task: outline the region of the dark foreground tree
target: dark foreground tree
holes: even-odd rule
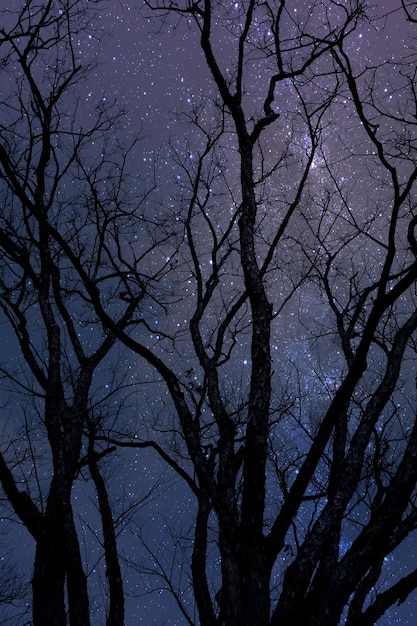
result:
[[[80,275],[102,322],[157,372],[166,385],[177,418],[172,423],[170,463],[191,488],[197,503],[190,572],[201,625],[301,624],[374,624],[390,607],[405,600],[417,585],[417,569],[389,571],[388,563],[416,529],[417,434],[415,377],[416,285],[417,274],[414,194],[416,170],[414,52],[411,46],[406,57],[373,62],[356,46],[359,25],[381,28],[384,20],[361,2],[296,3],[247,1],[229,3],[202,1],[146,3],[158,23],[192,27],[211,76],[208,99],[185,112],[187,139],[173,141],[174,161],[178,169],[176,196],[171,202],[173,224],[182,229],[180,250],[170,256],[170,281],[179,298],[164,320],[140,337],[120,331],[99,291],[63,241],[63,249]],[[153,443],[112,440],[121,445],[152,446],[166,457],[168,418],[160,418]]]
[[[83,286],[49,231],[52,225],[70,245],[92,281],[99,281],[99,273],[114,272],[104,259],[110,249],[120,271],[121,253],[106,236],[100,237],[101,222],[117,221],[120,226],[130,221],[128,202],[123,202],[123,210],[117,210],[125,193],[123,159],[117,162],[115,144],[109,147],[108,134],[117,122],[117,115],[103,100],[88,117],[85,107],[80,111],[80,90],[91,68],[84,52],[81,58],[78,44],[98,35],[91,22],[93,16],[83,2],[68,0],[22,2],[20,7],[2,10],[0,37],[0,69],[2,86],[0,140],[0,308],[16,338],[16,357],[1,364],[2,385],[5,401],[2,410],[2,442],[0,458],[0,483],[15,514],[37,543],[32,581],[33,601],[33,622],[35,626],[82,625],[90,624],[89,590],[74,510],[72,492],[75,481],[89,470],[96,491],[98,514],[90,526],[101,525],[106,578],[106,624],[113,626],[124,625],[124,596],[109,494],[99,466],[108,449],[95,450],[95,431],[107,416],[115,423],[123,405],[118,391],[124,383],[124,363],[121,353],[111,353],[117,337],[102,326],[84,294]],[[117,320],[122,329],[130,321],[144,290],[139,288],[135,299]],[[122,255],[134,262],[126,244]],[[116,280],[120,286],[127,277]]]
[[[88,596],[70,495],[78,472],[88,467],[96,489],[102,524],[110,595],[120,607],[120,579],[112,511],[98,462],[111,446],[154,449],[185,483],[196,502],[191,534],[173,537],[184,559],[180,575],[151,550],[152,568],[175,594],[186,622],[210,626],[370,625],[398,603],[404,602],[417,586],[417,569],[410,561],[408,572],[391,566],[417,530],[417,402],[415,384],[416,345],[417,213],[413,197],[417,175],[415,53],[413,47],[386,62],[357,47],[359,28],[382,29],[386,20],[359,1],[286,4],[253,0],[226,3],[201,0],[145,5],[158,24],[186,27],[188,37],[195,36],[210,75],[205,99],[182,112],[185,132],[171,140],[176,186],[162,179],[155,197],[133,212],[122,165],[104,157],[106,138],[118,134],[103,108],[93,129],[101,139],[98,161],[84,146],[89,137],[77,122],[77,108],[61,97],[81,75],[70,34],[82,32],[77,22],[79,2],[26,3],[10,29],[2,33],[3,69],[19,67],[26,84],[2,101],[6,122],[1,130],[0,162],[3,191],[1,301],[30,371],[25,379],[7,369],[7,375],[34,403],[25,412],[27,430],[32,432],[32,414],[47,434],[53,472],[51,482],[34,475],[41,497],[19,490],[16,475],[27,457],[13,458],[14,447],[5,447],[0,476],[6,496],[37,542],[34,582],[34,623],[65,624],[65,580],[71,624],[88,624]],[[123,422],[105,422],[92,375],[105,366],[116,341],[137,356],[150,375],[149,404],[158,405],[153,421],[123,433]],[[194,614],[181,580],[189,571],[198,618]],[[39,451],[30,437],[30,460],[36,467]],[[410,23],[410,2],[397,16]],[[77,325],[94,330],[88,342]],[[46,21],[55,37],[42,35]],[[112,623],[123,623],[120,610]]]

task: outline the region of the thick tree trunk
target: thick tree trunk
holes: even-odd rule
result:
[[[49,535],[43,540],[37,542],[34,568],[32,584],[33,626],[66,626],[65,589],[65,577],[64,556],[62,552],[62,543],[59,537]]]
[[[86,577],[81,564],[81,560],[78,549],[72,555],[68,550],[72,542],[68,542],[61,532],[54,529],[49,524],[45,539],[37,542],[32,584],[33,602],[33,626],[63,626],[67,625],[65,583],[67,583],[67,590],[69,621],[71,626],[89,626],[89,607]]]
[[[237,559],[229,555],[229,558],[222,558],[222,576],[223,586],[219,594],[220,614],[218,623],[225,626],[244,626],[265,625],[269,624],[269,609],[270,605],[269,588],[269,574],[264,562],[257,559],[249,567],[249,563],[237,565]],[[248,591],[252,585],[252,590]]]
[[[37,543],[32,584],[33,598],[33,626],[59,626],[67,624],[66,611],[66,604],[68,604],[69,622],[71,626],[89,626],[89,603],[86,577],[83,569],[78,539],[75,527],[70,499],[70,488],[62,489],[55,475],[52,481],[44,519],[44,536]]]
[[[242,579],[242,618],[240,623],[243,626],[251,626],[254,624],[269,624],[270,614],[270,571],[263,550],[252,546],[249,538],[245,545],[241,545],[240,568]]]

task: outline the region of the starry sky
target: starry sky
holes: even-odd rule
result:
[[[135,155],[142,175],[156,166],[159,181],[177,182],[183,173],[171,155],[167,140],[182,149],[184,145],[184,134],[190,133],[190,129],[179,121],[179,113],[187,113],[212,92],[212,82],[198,46],[198,35],[183,22],[168,20],[163,29],[157,18],[136,2],[107,2],[106,8],[97,14],[97,25],[111,36],[106,36],[100,48],[97,68],[89,83],[87,99],[97,100],[101,97],[114,98],[120,108],[126,111],[123,127],[127,139],[139,132],[141,137]],[[358,29],[350,43],[350,52],[359,62],[373,63],[403,55],[416,26],[406,24],[398,10],[400,3],[396,0],[377,1],[375,12],[384,17]],[[189,494],[179,485],[149,456],[145,466],[149,481],[158,480],[158,471],[163,476],[165,497],[155,499],[155,508],[150,507],[150,519],[169,524],[187,524],[183,506],[192,510],[192,501]],[[182,623],[180,616],[173,618],[173,609],[166,594],[157,594],[132,601],[132,622],[164,624]],[[301,333],[298,325],[292,325],[294,310],[290,310],[286,323],[287,336],[284,352],[289,361],[296,363],[299,370],[308,372],[311,361],[311,350],[309,342]],[[226,68],[229,52],[229,41],[224,34],[217,44]],[[361,161],[349,165],[343,176],[347,178],[361,178]],[[149,510],[145,508],[142,517],[146,531],[150,533],[151,544],[160,540],[160,529],[147,529],[146,520]],[[327,364],[325,384],[332,388],[332,377],[337,368],[330,360]],[[297,305],[310,313],[314,305],[306,294]],[[384,624],[408,623],[399,610],[394,620],[392,614]],[[315,184],[321,183],[319,160],[314,166]],[[338,142],[329,137],[330,148],[337,152]],[[289,94],[289,101],[285,105],[290,110],[294,106],[293,95]],[[387,75],[386,91],[389,96],[392,88]],[[299,140],[299,150],[305,149],[302,136]],[[80,47],[85,49],[89,41],[80,41]],[[364,184],[368,186],[367,176],[363,174]],[[192,156],[192,139],[188,136],[191,146],[189,151]],[[364,139],[358,134],[357,145]],[[247,362],[243,355],[242,370]],[[167,552],[172,554],[172,548],[167,545]],[[282,350],[282,346],[275,345],[276,350]],[[306,385],[317,384],[307,380]],[[162,183],[162,196],[166,191]],[[272,144],[278,138],[271,137]],[[145,480],[142,474],[139,483]],[[137,485],[136,478],[131,483]],[[322,316],[319,310],[316,317]]]
[[[94,57],[96,64],[86,83],[80,89],[82,104],[80,112],[87,124],[95,103],[100,101],[113,102],[121,114],[116,137],[126,145],[139,138],[131,154],[130,168],[138,194],[155,175],[158,182],[155,198],[166,204],[170,196],[180,193],[184,178],[182,164],[172,154],[187,155],[191,167],[199,139],[184,122],[182,114],[188,114],[212,93],[213,85],[198,45],[198,34],[183,21],[168,20],[162,27],[159,19],[137,1],[107,0],[102,4],[93,20],[90,32],[80,34],[77,46],[80,57]],[[125,566],[127,601],[126,626],[137,624],[161,626],[186,624],[168,594],[160,589],[151,571],[157,560],[168,570],[173,568],[181,578],[182,549],[168,536],[170,526],[186,537],[194,506],[191,494],[150,451],[126,451],[113,460],[108,477],[115,498],[121,491],[126,495],[119,508],[133,507],[129,531],[120,526],[120,543],[122,552],[136,563],[136,570]],[[312,316],[323,328],[328,322],[328,311],[321,312],[320,304],[307,289],[281,317],[275,330],[274,353],[279,361],[294,364],[302,376],[293,382],[306,388],[315,401],[323,393],[323,403],[337,382],[338,362],[337,351],[317,353],[307,331],[300,329],[299,320]],[[358,28],[349,43],[351,55],[359,63],[371,64],[407,55],[410,38],[417,34],[417,24],[410,24],[403,19],[399,0],[384,0],[375,3],[375,13],[379,18]],[[146,391],[132,394],[126,419],[134,413],[137,427],[147,431],[159,410],[165,423],[172,418],[164,391],[153,379],[143,364],[122,352],[120,358],[125,368],[129,370],[132,384],[147,385]],[[100,549],[94,537],[94,524],[98,523],[94,505],[94,496],[82,481],[75,486],[74,499],[79,503],[80,531],[85,540],[85,553],[93,579],[104,575],[96,557]],[[370,189],[368,173],[361,170],[363,163],[359,157],[340,167],[340,180],[364,181],[357,196]],[[413,624],[406,619],[410,609],[408,604],[380,622],[381,626]],[[31,540],[20,529],[18,545],[11,535],[8,540],[15,553],[27,556],[31,551]],[[7,360],[18,360],[16,346],[4,323],[0,326]],[[311,175],[311,185],[318,187],[327,183],[319,161],[323,156],[317,155]],[[242,343],[240,354],[239,387],[245,387],[245,367],[248,363],[247,345]],[[173,308],[168,322],[180,326],[187,320],[187,310],[178,305]],[[405,546],[403,555],[386,567],[401,568],[411,555],[417,555],[417,546]],[[333,156],[343,152],[340,147],[341,137],[329,130],[327,145]],[[308,136],[299,131],[293,149],[301,155],[309,148]],[[217,43],[225,68],[228,62],[229,43],[224,33]],[[150,312],[153,330],[149,340],[159,343],[158,327],[165,323]],[[388,99],[400,97],[388,74],[385,89]],[[281,105],[286,115],[294,105],[294,96],[288,93],[288,100]],[[321,379],[309,374],[313,362],[320,365]],[[271,150],[281,139],[272,135],[267,139]],[[339,125],[344,113],[342,106],[333,121]],[[102,599],[97,591],[96,608],[99,616]],[[359,131],[355,131],[357,147],[364,140]],[[277,285],[279,297],[286,298],[285,288]],[[285,342],[277,340],[283,327],[286,332]],[[417,614],[417,600],[410,599],[411,604]],[[256,109],[256,80],[252,103]],[[182,582],[184,595],[188,594],[186,582]],[[294,1],[294,12],[303,5]],[[93,617],[92,624],[98,626],[101,622]],[[288,250],[288,265],[293,261]],[[155,203],[146,210],[154,211]],[[230,372],[230,380],[238,375]]]

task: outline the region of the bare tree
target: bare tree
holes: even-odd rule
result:
[[[57,104],[81,74],[71,44],[80,5],[28,5],[3,37],[4,69],[18,63],[28,86],[1,103],[13,121],[3,128],[0,161],[5,200],[0,244],[4,253],[1,300],[30,371],[26,378],[7,370],[7,376],[30,398],[47,434],[54,473],[51,483],[34,475],[41,497],[19,490],[15,475],[25,464],[11,445],[0,458],[0,478],[8,499],[37,542],[34,582],[34,623],[64,623],[64,581],[73,624],[88,624],[88,597],[70,495],[78,471],[88,467],[97,491],[112,608],[109,624],[121,623],[124,608],[110,497],[98,463],[114,447],[154,450],[183,481],[196,503],[192,537],[178,536],[172,564],[188,558],[198,621],[177,573],[149,547],[152,569],[138,563],[136,570],[158,576],[173,593],[187,623],[213,625],[374,624],[393,606],[406,600],[417,585],[417,569],[391,573],[387,565],[416,530],[417,435],[415,365],[417,216],[413,196],[417,176],[415,130],[415,53],[384,63],[360,59],[354,42],[359,24],[379,23],[362,2],[320,2],[287,7],[286,2],[197,2],[144,3],[159,25],[184,22],[198,40],[210,75],[210,96],[183,113],[185,134],[171,142],[177,184],[164,202],[147,197],[139,206],[126,184],[126,162],[83,150],[94,132],[105,147],[118,132],[104,104],[91,133],[82,133],[75,113],[68,122]],[[103,419],[100,402],[94,403],[94,373],[108,364],[116,342],[139,357],[152,381],[151,401],[160,409],[153,422],[127,428],[123,421]],[[51,90],[46,97],[37,82],[43,51],[49,60],[53,49],[61,62],[45,65]],[[409,2],[404,4],[403,20],[413,22]],[[94,332],[88,342],[75,320]],[[45,591],[54,601],[46,606],[40,598]],[[38,458],[31,439],[30,460]],[[45,25],[56,34],[43,36]]]
[[[290,8],[284,3],[249,2],[228,4],[203,0],[195,2],[145,3],[163,23],[183,19],[195,29],[212,81],[213,100],[186,113],[193,126],[182,145],[175,141],[174,160],[179,168],[177,196],[172,204],[172,221],[183,224],[183,245],[171,256],[168,277],[180,297],[159,334],[153,324],[141,339],[117,327],[102,295],[57,232],[54,236],[80,276],[102,322],[155,370],[165,383],[176,415],[170,443],[160,436],[170,430],[164,420],[155,428],[154,441],[145,441],[177,468],[198,500],[191,565],[200,624],[340,624],[373,624],[395,603],[403,602],[416,587],[417,571],[387,579],[386,561],[415,529],[416,444],[415,391],[410,380],[415,353],[414,337],[417,323],[414,292],[416,273],[415,211],[412,198],[417,171],[415,167],[415,78],[409,58],[373,67],[358,60],[352,41],[359,23],[370,19],[362,2],[312,4]],[[393,88],[383,91],[388,71]],[[117,445],[140,445],[112,438]],[[303,342],[304,353],[294,346]]]
[[[33,575],[33,623],[37,625],[90,624],[88,586],[74,514],[72,489],[82,467],[88,467],[95,485],[102,524],[104,553],[109,591],[108,625],[124,625],[124,598],[109,494],[98,463],[110,450],[105,447],[95,450],[94,434],[106,411],[113,424],[122,410],[114,403],[124,379],[123,354],[111,352],[117,337],[100,323],[84,292],[84,287],[49,230],[58,230],[88,274],[90,281],[100,282],[100,276],[115,272],[108,259],[113,257],[120,273],[120,262],[137,263],[129,251],[130,242],[121,249],[107,237],[102,224],[127,225],[131,220],[134,201],[125,202],[125,158],[107,136],[117,123],[118,112],[103,101],[97,104],[89,127],[82,118],[86,109],[80,109],[79,90],[92,66],[84,54],[81,58],[76,42],[99,34],[90,22],[93,14],[82,2],[68,0],[30,1],[13,10],[2,10],[2,28],[0,32],[0,67],[2,86],[0,141],[0,184],[2,204],[0,220],[0,306],[17,340],[19,359],[2,365],[3,386],[10,395],[0,457],[0,482],[15,514],[37,543]],[[120,274],[108,293],[108,302],[130,301],[117,321],[122,330],[131,320],[144,293],[144,280],[140,282],[137,268],[130,279],[128,266],[122,279]]]

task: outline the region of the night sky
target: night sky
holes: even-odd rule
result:
[[[172,17],[162,28],[159,18],[136,2],[107,2],[106,9],[98,15],[97,24],[110,34],[101,47],[96,75],[89,85],[91,98],[96,99],[102,96],[116,99],[118,106],[126,110],[125,132],[127,138],[139,132],[141,139],[138,145],[137,162],[141,172],[151,171],[155,163],[160,182],[169,180],[171,185],[183,174],[177,164],[172,162],[167,142],[182,146],[190,128],[180,122],[178,112],[190,112],[192,107],[211,93],[212,83],[199,47],[198,35],[193,28]],[[409,40],[416,35],[417,24],[407,24],[400,9],[400,0],[378,0],[375,4],[375,12],[380,18],[357,29],[349,45],[352,56],[361,66],[408,55]],[[298,323],[293,323],[293,309],[285,318],[286,337],[284,349],[281,341],[274,346],[280,357],[296,363],[301,372],[308,372],[311,361],[311,348],[306,338],[302,336]],[[134,624],[136,620],[145,624],[184,624],[180,615],[173,619],[167,594],[141,598],[127,623]],[[166,516],[171,523],[182,519],[187,524],[183,510],[187,498],[192,510],[192,497],[177,484],[176,491],[171,488],[157,504],[156,519],[160,521]],[[380,623],[386,626],[393,624],[414,624],[413,616],[408,622],[409,606],[397,608]],[[368,175],[362,173],[359,161],[354,165],[348,163],[342,174],[348,179],[364,179],[364,185],[369,185]],[[298,306],[321,317],[319,305],[306,294],[307,303],[299,301]],[[217,47],[227,68],[228,40],[224,33]],[[417,557],[417,547],[413,543],[403,549],[405,562]],[[154,467],[149,455],[146,475],[153,476],[163,468]],[[330,360],[327,368],[328,378],[325,382],[331,387],[334,369]],[[389,95],[396,87],[387,75],[386,91]],[[317,391],[317,382],[308,381],[304,383],[313,393]],[[417,601],[414,594],[406,604],[414,607],[417,615]],[[330,148],[337,152],[338,142],[329,135]],[[320,185],[320,168],[317,162],[316,183]],[[289,111],[294,104],[291,94],[287,104]],[[397,569],[403,564],[396,562],[387,565]],[[359,147],[363,138],[355,128]],[[248,361],[242,356],[242,370]],[[323,323],[328,322],[327,314],[323,313]],[[278,137],[272,137],[270,142],[279,141]],[[326,361],[327,355],[321,354],[322,361]],[[84,40],[79,47],[88,45]],[[134,599],[129,606],[135,607]],[[341,109],[340,118],[345,114]],[[142,483],[142,475],[137,482]]]
[[[80,113],[87,123],[95,102],[106,99],[122,113],[117,130],[117,138],[128,144],[138,137],[129,166],[132,177],[132,193],[140,195],[156,174],[158,184],[154,197],[168,205],[170,194],[174,197],[181,187],[184,172],[173,155],[172,148],[182,154],[187,150],[191,165],[198,140],[178,113],[190,113],[195,105],[209,97],[214,88],[199,47],[198,35],[193,28],[169,18],[162,28],[160,20],[140,3],[110,0],[98,11],[89,34],[82,34],[77,44],[80,57],[96,56],[96,66],[87,82],[79,87],[82,106]],[[177,569],[175,576],[180,580],[183,555],[168,534],[167,528],[173,526],[185,536],[192,522],[193,496],[151,451],[127,451],[120,454],[109,463],[108,477],[114,498],[123,493],[124,499],[116,510],[121,511],[131,504],[133,523],[125,530],[120,526],[119,544],[122,554],[136,563],[136,571],[125,564],[126,588],[126,626],[137,624],[161,626],[186,623],[167,592],[158,589],[160,582],[149,574],[157,557],[165,567]],[[293,383],[303,386],[316,400],[321,385],[330,391],[336,382],[339,362],[337,350],[319,354],[309,338],[309,332],[299,327],[299,311],[305,324],[309,315],[314,317],[317,328],[326,326],[329,318],[312,292],[306,290],[281,317],[275,328],[273,349],[277,362],[295,364],[302,377]],[[373,3],[379,18],[357,29],[349,44],[352,56],[359,66],[407,55],[410,38],[417,36],[417,24],[406,23],[400,8],[400,0],[386,0]],[[144,388],[131,396],[125,419],[133,421],[140,437],[145,437],[158,411],[166,424],[172,419],[166,392],[153,378],[144,364],[121,350],[120,363],[129,374],[131,383],[145,383]],[[92,580],[103,575],[102,565],[96,563],[100,548],[94,538],[95,509],[93,491],[81,479],[73,490],[79,517],[79,526],[85,541],[85,554]],[[364,181],[353,193],[359,206],[361,194],[369,192],[371,183],[367,172],[361,170],[362,160],[349,161],[340,168],[340,180]],[[31,555],[32,541],[25,530],[10,526],[5,513],[4,524],[8,528],[7,544],[15,555]],[[187,301],[174,305],[167,320],[154,318],[149,340],[159,344],[158,327],[168,323],[180,326],[187,320]],[[329,131],[326,147],[332,155],[342,154],[340,141],[344,132],[351,135],[359,148],[363,139],[359,129],[342,128],[343,107],[334,121],[341,126],[340,137]],[[393,612],[379,623],[385,626],[415,624],[404,616],[417,611],[417,596],[414,592],[404,607],[395,607]],[[6,322],[0,325],[4,359],[19,365],[19,357]],[[403,548],[403,558],[386,565],[396,571],[417,558],[417,545],[410,544]],[[324,182],[319,154],[313,165],[311,185],[319,188]],[[246,347],[243,343],[238,353],[241,385],[245,383],[245,367],[248,363]],[[226,68],[228,57],[228,41],[224,34],[217,44]],[[401,98],[387,73],[386,97]],[[97,590],[97,620],[91,619],[94,626],[102,624],[102,598]],[[301,133],[294,148],[302,153],[309,139]],[[309,373],[312,361],[320,364],[321,380]],[[289,100],[280,104],[287,114],[294,105],[293,95],[289,94]],[[286,296],[285,286],[276,284],[277,302]],[[282,139],[273,135],[267,140],[272,147]],[[173,364],[187,353],[172,356]],[[146,552],[140,537],[154,553]],[[152,211],[157,201],[148,205],[147,212]],[[286,333],[284,340],[279,340],[283,327]],[[189,542],[184,549],[189,554]]]

